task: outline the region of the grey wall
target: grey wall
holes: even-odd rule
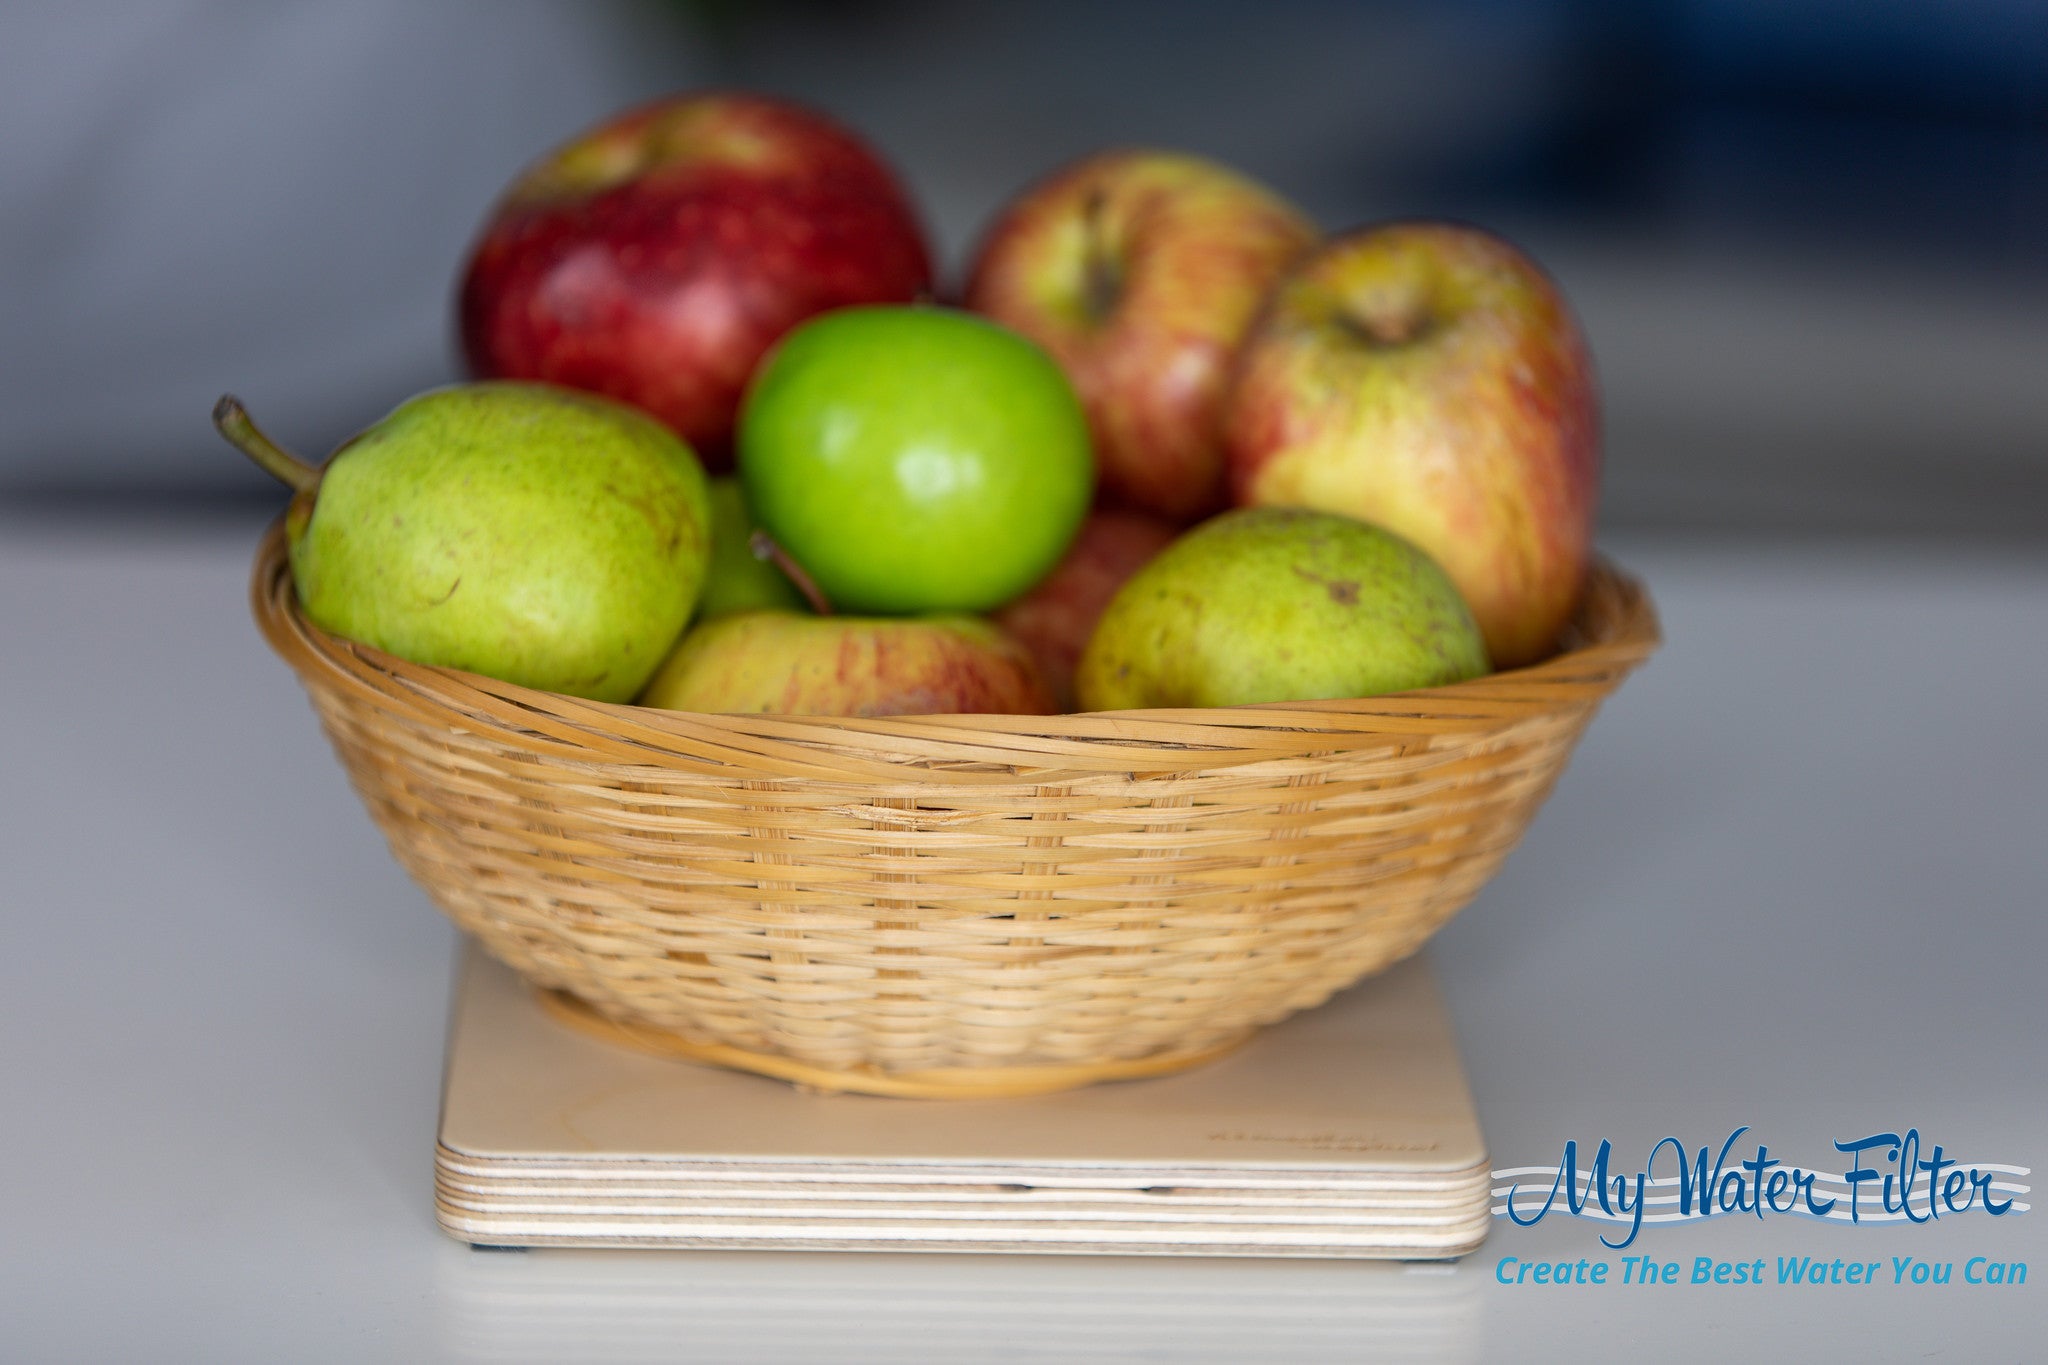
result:
[[[0,23],[0,175],[6,190],[0,264],[0,481],[115,490],[254,486],[206,429],[211,397],[235,387],[290,439],[321,450],[410,392],[450,374],[446,318],[453,267],[495,191],[527,158],[620,103],[700,77],[690,51],[625,7],[462,0],[351,0],[345,4],[271,4],[210,0],[69,4],[56,0],[11,0]]]
[[[500,185],[531,156],[623,103],[692,84],[752,85],[820,103],[869,133],[907,172],[953,260],[1006,195],[1052,164],[1112,141],[1176,144],[1229,159],[1297,197],[1332,228],[1379,216],[1448,210],[1505,228],[1559,273],[1583,314],[1602,368],[1610,428],[1607,516],[1614,523],[2042,535],[2048,526],[2048,138],[2011,140],[2029,125],[1935,103],[1895,138],[1885,110],[1815,142],[1809,117],[1732,123],[1696,92],[1672,112],[1670,89],[1699,85],[1682,62],[1651,62],[1692,24],[1703,52],[1783,51],[1824,77],[1866,49],[1803,58],[1784,14],[1828,20],[1829,3],[1596,5],[1553,3],[1344,4],[1313,0],[989,4],[916,0],[659,5],[622,0],[276,3],[13,0],[0,20],[0,496],[154,500],[261,493],[261,480],[211,439],[204,418],[216,394],[233,387],[289,442],[319,452],[414,390],[452,377],[447,299],[462,250]],[[1964,27],[1975,43],[1941,69],[1960,91],[2033,70],[1992,32]],[[1946,206],[1921,237],[1909,212],[1925,155],[1957,172],[1925,194]],[[1800,178],[1838,191],[1796,220]],[[1979,0],[1947,11],[2007,14],[2027,6]],[[1663,129],[1655,145],[1626,146],[1635,126]],[[1911,30],[1877,56],[1914,52]],[[1620,19],[1664,14],[1669,32]],[[1992,157],[1976,174],[1957,146]],[[1846,145],[1878,169],[1862,181]],[[1920,127],[1963,130],[1929,145]]]

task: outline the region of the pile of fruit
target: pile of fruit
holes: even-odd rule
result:
[[[578,696],[705,712],[865,715],[1227,705],[1362,696],[1446,683],[1538,660],[1553,649],[1585,578],[1598,473],[1597,411],[1586,347],[1557,288],[1515,248],[1470,227],[1408,221],[1324,238],[1302,213],[1243,175],[1189,154],[1120,150],[1085,159],[1024,192],[987,231],[955,308],[938,304],[918,216],[896,178],[858,138],[818,115],[766,97],[702,94],[630,111],[526,171],[493,212],[461,278],[459,326],[475,381],[415,397],[314,468],[269,441],[230,397],[215,412],[224,436],[296,489],[285,527],[301,609],[316,626],[408,659]]]

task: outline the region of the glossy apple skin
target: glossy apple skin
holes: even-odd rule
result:
[[[825,617],[768,609],[719,618],[693,628],[659,670],[640,699],[642,705],[710,713],[857,716],[959,713],[1048,714],[1054,699],[1025,648],[986,621],[966,616],[911,618]]]
[[[1136,149],[1102,152],[1055,174],[1012,204],[989,230],[970,272],[966,304],[1038,341],[1062,365],[1081,396],[1094,435],[1104,499],[1186,523],[1223,506],[1225,490],[1220,424],[1224,390],[1245,334],[1272,283],[1317,239],[1316,228],[1302,213],[1254,182],[1214,162],[1184,154]]]
[[[848,611],[884,614],[990,610],[1018,596],[1053,568],[1069,546],[1090,506],[1094,475],[1086,420],[1069,383],[1042,350],[1006,327],[960,310],[921,305],[848,308],[808,321],[776,346],[748,389],[739,430],[739,468],[748,503],[762,528],[806,571],[830,602]]]
[[[1224,425],[1233,497],[1239,504],[1294,506],[1337,512],[1383,526],[1417,544],[1447,571],[1471,607],[1497,668],[1524,666],[1550,653],[1579,596],[1589,565],[1600,461],[1597,399],[1590,356],[1565,299],[1550,279],[1516,248],[1482,231],[1444,223],[1398,223],[1336,237],[1307,259],[1279,286],[1247,345]]]
[[[715,468],[727,463],[736,408],[755,363],[782,334],[807,317],[848,304],[909,301],[930,291],[929,254],[915,209],[890,170],[855,135],[815,113],[775,100],[738,94],[699,94],[634,108],[544,157],[511,186],[488,220],[463,273],[459,296],[460,340],[476,376],[536,379],[594,391],[643,407],[676,430]]]
[[[1105,607],[1127,579],[1164,549],[1179,533],[1178,525],[1147,514],[1124,509],[1098,509],[1090,514],[1065,557],[1044,580],[1024,596],[994,614],[994,622],[1031,651],[1063,711],[1074,707],[1073,678],[1078,661]]]

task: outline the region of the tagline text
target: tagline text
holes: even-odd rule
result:
[[[1493,1268],[1496,1282],[1510,1287],[1649,1286],[1761,1287],[1766,1286],[2017,1286],[2027,1283],[2028,1265],[2023,1261],[1977,1256],[1961,1260],[1927,1261],[1904,1255],[1864,1260],[1785,1255],[1728,1260],[1705,1256],[1663,1262],[1649,1255],[1628,1255],[1613,1261],[1589,1259],[1546,1261],[1504,1255]]]

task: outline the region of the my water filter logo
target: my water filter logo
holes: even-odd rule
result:
[[[1556,1213],[1609,1225],[1600,1245],[1616,1251],[1632,1246],[1647,1226],[1722,1218],[1798,1218],[1839,1225],[1892,1225],[2001,1219],[2028,1212],[2027,1166],[1955,1159],[1942,1143],[1925,1141],[1917,1128],[1834,1141],[1838,1159],[1825,1165],[1788,1162],[1752,1138],[1745,1125],[1718,1144],[1689,1148],[1674,1135],[1654,1144],[1637,1170],[1619,1169],[1612,1142],[1603,1139],[1583,1166],[1577,1141],[1566,1142],[1558,1165],[1496,1169],[1493,1214],[1527,1228]],[[1615,1258],[1539,1261],[1503,1255],[1493,1267],[1499,1285],[1779,1285],[2018,1286],[2027,1283],[2028,1263],[1992,1254],[1936,1260],[1894,1254],[1871,1259],[1806,1255],[1694,1256],[1690,1266],[1645,1252]]]
[[[1555,1212],[1617,1225],[1617,1233],[1601,1235],[1602,1244],[1615,1251],[1631,1246],[1647,1224],[1685,1222],[1726,1216],[1791,1216],[1836,1223],[1926,1223],[1972,1215],[1997,1218],[2028,1211],[2025,1166],[1953,1158],[1941,1143],[1926,1143],[1917,1129],[1864,1135],[1832,1144],[1842,1158],[1827,1167],[1786,1162],[1764,1143],[1744,1143],[1750,1127],[1742,1125],[1720,1144],[1690,1149],[1674,1135],[1659,1140],[1636,1171],[1618,1171],[1612,1142],[1602,1139],[1583,1168],[1577,1141],[1567,1141],[1558,1164],[1494,1170],[1494,1215],[1530,1227]]]

